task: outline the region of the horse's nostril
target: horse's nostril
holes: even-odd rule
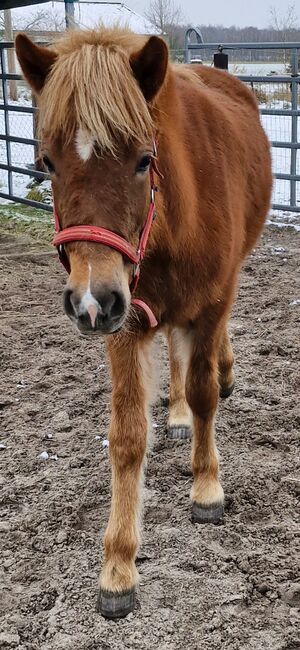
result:
[[[69,317],[73,317],[75,315],[74,308],[71,297],[72,297],[73,292],[71,289],[67,289],[64,291],[64,295],[63,299],[64,303],[64,308],[65,312]]]
[[[125,307],[125,303],[123,294],[117,291],[113,291],[112,294],[114,300],[113,301],[111,309],[111,315],[110,313],[111,318],[116,318],[120,317],[124,313]]]
[[[124,313],[125,307],[125,303],[124,298],[122,293],[117,291],[107,291],[98,296],[98,301],[101,306],[102,318],[103,322],[104,321],[114,320],[120,317]]]

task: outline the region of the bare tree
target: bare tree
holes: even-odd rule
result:
[[[25,20],[21,18],[17,21],[14,22],[14,29],[29,31],[33,30],[36,31],[60,31],[64,30],[65,26],[65,21],[64,16],[61,16],[58,12],[54,10],[50,11],[45,9],[39,9],[39,10],[32,12]]]
[[[271,22],[270,26],[276,33],[278,39],[284,43],[292,40],[291,35],[292,31],[297,29],[298,25],[298,17],[296,12],[296,8],[294,3],[290,3],[287,7],[284,14],[279,13],[277,9],[273,6],[270,8]],[[283,61],[286,67],[287,71],[289,71],[290,64],[289,63],[289,56],[285,50],[283,50]]]
[[[150,21],[154,28],[162,34],[167,34],[171,25],[178,25],[183,19],[183,14],[180,6],[175,4],[174,0],[151,0],[148,10],[145,12],[146,18]]]
[[[43,9],[39,9],[34,11],[28,16],[24,18],[20,17],[13,20],[13,30],[34,31],[63,31],[65,28],[65,18],[58,13],[60,12],[53,10],[51,11]],[[0,11],[0,30],[4,30],[4,17],[5,13],[4,11]]]
[[[179,34],[181,25],[184,19],[184,15],[180,6],[175,4],[174,0],[151,0],[148,10],[145,14],[150,23],[152,24],[154,29],[166,38],[169,44],[171,54],[174,59],[178,59],[182,54],[180,44],[180,38]]]
[[[0,12],[0,30],[4,32],[4,38],[8,41],[13,41],[13,32],[16,30],[32,31],[41,32],[52,32],[64,30],[65,26],[64,16],[61,16],[56,10],[52,11],[39,9],[26,16],[25,18],[13,19],[11,10],[5,10]],[[8,71],[11,74],[16,72],[15,54],[13,49],[7,49]],[[8,80],[10,99],[16,101],[17,99],[17,82],[14,80]]]
[[[277,32],[279,37],[282,42],[286,42],[289,38],[289,33],[293,30],[297,29],[299,22],[296,10],[295,4],[291,2],[287,7],[284,14],[283,13],[279,13],[275,6],[271,6],[270,10],[271,22],[270,28]]]

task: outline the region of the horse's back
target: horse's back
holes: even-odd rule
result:
[[[257,102],[253,93],[246,85],[233,75],[225,71],[200,65],[195,66],[195,72],[206,86],[221,94],[231,98],[235,102],[245,103],[252,107],[257,114],[258,112]]]
[[[222,206],[223,213],[232,218],[234,224],[244,232],[242,251],[242,257],[253,246],[262,227],[269,207],[272,182],[270,147],[268,140],[260,122],[259,111],[254,93],[241,81],[227,72],[201,65],[197,66],[183,66],[182,72],[178,70],[178,86],[183,102],[186,119],[186,130],[190,135],[190,140],[193,144],[193,148],[198,147],[198,160],[201,155],[201,163],[206,169],[205,179],[200,188],[202,207],[207,193],[210,197],[210,207],[214,192],[217,198],[215,205]],[[224,198],[220,203],[220,193]],[[197,83],[196,74],[201,82]]]

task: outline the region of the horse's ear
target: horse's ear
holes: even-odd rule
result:
[[[44,85],[47,76],[56,58],[56,53],[47,48],[39,46],[34,43],[24,34],[18,34],[15,41],[16,53],[24,76],[31,87],[36,93],[40,93]]]
[[[131,55],[130,60],[130,65],[144,95],[146,101],[151,101],[159,91],[164,81],[167,69],[168,61],[168,48],[164,40],[156,36],[151,36],[144,46],[141,50]]]

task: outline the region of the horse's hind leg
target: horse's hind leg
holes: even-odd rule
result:
[[[200,523],[216,523],[222,520],[224,495],[218,476],[218,454],[215,442],[214,421],[218,402],[219,392],[218,369],[218,354],[221,332],[220,326],[216,322],[213,331],[209,330],[207,323],[211,323],[211,315],[208,314],[206,320],[204,317],[198,331],[193,332],[191,346],[191,354],[186,383],[186,394],[188,403],[193,413],[192,464],[194,480],[191,492],[191,498],[193,503],[192,512],[193,520]]]
[[[229,397],[233,391],[235,383],[235,378],[233,369],[234,359],[232,348],[226,324],[224,328],[223,333],[221,339],[219,351],[219,373],[220,393],[220,397],[223,398]]]
[[[168,437],[174,439],[191,438],[191,412],[186,400],[185,389],[185,383],[190,351],[188,348],[184,334],[181,330],[177,329],[168,328],[167,336],[168,342],[170,366],[170,394],[169,407],[168,430]]]
[[[108,346],[111,364],[113,389],[112,396],[112,413],[109,437],[109,447],[112,466],[112,500],[110,516],[104,540],[105,561],[100,580],[100,591],[98,608],[105,617],[113,619],[125,616],[134,609],[135,589],[138,579],[138,574],[134,564],[139,542],[139,526],[140,492],[143,470],[143,464],[146,447],[148,426],[147,409],[149,378],[147,372],[150,361],[149,341],[132,339],[125,335],[109,341]]]

